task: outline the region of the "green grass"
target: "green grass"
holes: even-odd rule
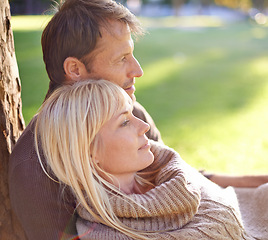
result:
[[[145,25],[150,26],[148,34],[137,42],[135,46],[135,55],[140,62],[145,73],[143,77],[137,80],[136,89],[136,98],[143,104],[153,117],[162,135],[164,142],[178,151],[187,162],[196,167],[218,172],[239,173],[268,173],[268,43],[268,32],[267,26],[261,26],[248,22],[244,22],[227,25],[216,19],[200,18],[198,22],[196,18],[180,19],[169,18],[161,19],[142,19]],[[22,21],[14,22],[20,17],[13,17],[14,27],[13,24],[16,52],[22,84],[23,115],[27,124],[42,102],[48,86],[48,81],[42,60],[40,41],[41,31],[39,25],[27,29],[18,27]],[[40,21],[47,21],[45,17]]]

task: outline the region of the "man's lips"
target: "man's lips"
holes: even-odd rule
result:
[[[135,90],[135,86],[133,85],[130,86],[130,87],[123,89],[127,92],[133,92],[134,94]]]

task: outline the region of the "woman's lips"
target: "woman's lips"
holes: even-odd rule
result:
[[[150,145],[148,140],[146,143],[139,148],[139,150],[141,150],[145,149],[150,148]]]

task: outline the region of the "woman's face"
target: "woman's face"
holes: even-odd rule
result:
[[[99,165],[101,169],[113,175],[119,181],[134,175],[138,171],[144,169],[152,163],[154,158],[149,146],[148,138],[144,135],[149,129],[149,125],[136,117],[132,113],[132,106],[127,102],[123,109],[117,112],[114,117],[105,123],[98,134],[101,141],[101,147],[97,151],[95,159]]]

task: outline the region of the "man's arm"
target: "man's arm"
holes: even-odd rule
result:
[[[263,184],[268,182],[268,175],[251,175],[235,176],[219,174],[211,174],[209,178],[211,181],[215,183],[224,188],[229,186],[238,187],[252,188],[257,187]]]
[[[16,145],[11,155],[9,163],[9,189],[12,208],[19,220],[29,240],[66,239],[72,239],[68,237],[75,236],[75,231],[74,214],[75,206],[73,196],[65,191],[64,195],[60,185],[48,178],[42,170],[41,166],[38,161],[34,146],[34,140],[33,129],[30,124],[26,129]]]
[[[201,169],[200,173],[201,173],[207,178],[213,182],[224,188],[230,186],[234,187],[247,188],[254,188],[266,183],[268,183],[268,175],[238,175],[238,176],[222,174],[216,174],[208,173]]]

